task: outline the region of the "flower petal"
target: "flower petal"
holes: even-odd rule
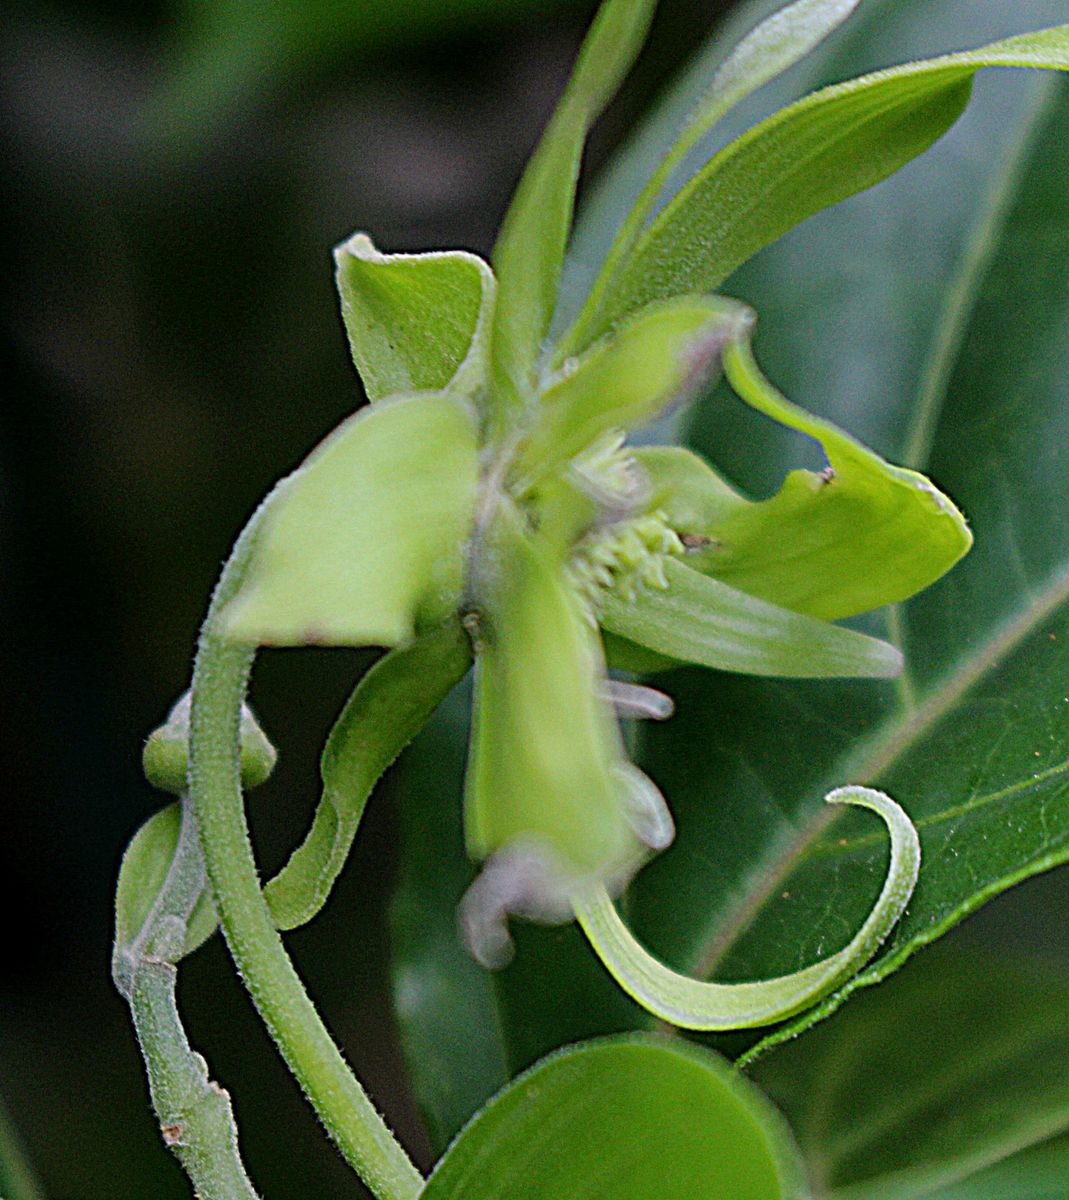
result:
[[[668,589],[648,589],[628,601],[609,593],[602,602],[600,622],[611,633],[676,660],[747,674],[782,677],[855,677],[889,678],[898,674],[903,664],[900,652],[889,643],[769,603],[702,574],[673,558],[664,562]]]
[[[496,286],[490,267],[476,255],[458,250],[417,254],[382,254],[365,234],[358,233],[335,249],[336,279],[352,354],[369,399],[373,402],[396,393],[438,389],[449,385],[454,393],[473,394],[486,380],[486,351]]]
[[[238,594],[224,612],[225,629],[234,639],[268,644],[395,645],[409,639],[417,629],[441,620],[459,604],[464,568],[463,547],[470,530],[477,481],[476,420],[470,404],[443,392],[400,398],[363,410],[336,430],[294,474],[283,481],[266,501],[249,568]]]
[[[506,848],[549,859],[563,881],[590,878],[608,881],[627,875],[643,855],[629,819],[629,792],[614,771],[624,760],[622,742],[603,692],[605,670],[596,633],[587,622],[555,552],[522,527],[522,519],[514,509],[504,509],[490,536],[490,561],[483,567],[476,663],[474,721],[466,787],[465,824],[469,852],[480,860]]]
[[[825,420],[811,416],[779,394],[761,375],[745,340],[727,346],[722,357],[726,375],[745,401],[778,422],[819,440],[830,464],[827,472],[792,471],[775,497],[755,504],[740,496],[692,452],[672,447],[638,448],[633,454],[651,480],[650,505],[663,511],[690,550],[689,565],[738,589],[788,609],[824,619],[837,619],[908,598],[937,580],[967,552],[973,540],[963,517],[951,501],[920,473],[891,465]]]
[[[542,393],[535,423],[519,453],[517,471],[522,480],[536,479],[589,446],[609,429],[630,430],[652,421],[667,405],[685,398],[706,381],[724,344],[744,327],[745,311],[736,302],[710,297],[685,297],[648,306],[578,359],[570,361]]]

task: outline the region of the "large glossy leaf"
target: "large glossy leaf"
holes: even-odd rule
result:
[[[599,308],[582,312],[575,344],[580,349],[630,311],[657,298],[717,288],[742,263],[807,217],[885,179],[929,147],[957,120],[969,99],[974,73],[986,66],[1069,68],[1069,26],[1061,26],[969,51],[886,70],[820,91],[777,113],[728,146],[687,183],[643,235],[605,287]]]
[[[971,208],[945,216],[964,191],[960,174],[939,176],[934,159],[906,186],[867,198],[823,220],[802,264],[790,243],[740,281],[750,300],[779,292],[786,275],[805,297],[821,296],[830,332],[858,302],[848,278],[870,276],[873,328],[863,346],[843,334],[796,351],[780,377],[800,400],[839,417],[849,404],[864,425],[869,399],[853,385],[857,359],[879,354],[883,328],[907,325],[913,334],[914,373],[886,354],[902,388],[891,402],[881,394],[879,450],[931,473],[971,517],[978,547],[945,581],[889,614],[888,629],[907,655],[907,672],[896,689],[804,685],[779,688],[722,678],[679,677],[680,718],[650,736],[646,764],[677,810],[679,847],[645,872],[633,899],[638,927],[680,966],[742,978],[802,964],[835,940],[883,855],[872,841],[858,842],[851,822],[829,827],[817,800],[824,787],[847,780],[877,784],[901,801],[920,827],[925,863],[911,906],[884,953],[854,984],[875,981],[991,895],[1069,855],[1069,816],[1063,779],[1069,741],[1064,679],[1064,629],[1069,619],[1069,539],[1059,513],[1065,502],[1069,432],[1067,418],[1069,213],[1059,165],[1069,142],[1069,104],[1062,81],[1035,79],[999,100],[994,92],[984,119],[961,129],[954,161],[970,165]],[[768,462],[754,462],[752,438],[725,405],[709,408],[700,435],[722,451],[749,443],[747,482],[759,487]],[[925,288],[938,284],[918,313],[911,304],[909,252],[928,228],[932,237]],[[879,272],[872,272],[854,221],[870,229],[892,220],[898,241],[884,232]],[[815,392],[828,355],[839,359],[838,410]],[[993,164],[989,152],[997,128],[1004,154]],[[880,37],[887,38],[896,18],[883,11]]]
[[[643,765],[663,789],[677,819],[676,845],[640,872],[629,898],[630,916],[642,941],[674,966],[729,981],[796,970],[844,944],[875,897],[885,870],[885,842],[850,819],[828,826],[821,798],[828,788],[848,782],[874,782],[899,800],[919,823],[924,853],[921,880],[905,920],[859,983],[873,982],[993,894],[1069,856],[1069,688],[1069,584],[1069,422],[1068,199],[1061,170],[1069,149],[1069,103],[1058,77],[1007,73],[980,76],[969,113],[932,153],[875,189],[809,220],[728,282],[761,313],[760,357],[785,393],[899,463],[929,471],[972,521],[977,547],[943,582],[891,614],[887,629],[907,652],[908,674],[900,684],[762,681],[691,669],[658,678],[677,699],[677,715],[644,737]],[[996,0],[927,0],[919,6],[872,0],[805,66],[738,110],[732,133],[805,90],[880,66],[1065,20],[1062,0],[1022,0],[1010,10]],[[512,1070],[570,1037],[642,1023],[645,1016],[622,1000],[571,929],[523,931],[513,966],[492,980],[492,1002]],[[753,496],[773,493],[789,469],[813,460],[804,444],[721,397],[701,406],[694,440]],[[614,213],[612,190],[602,192],[580,244],[576,281],[605,251]],[[635,192],[635,179],[625,169],[611,181],[624,205]],[[675,122],[652,123],[650,135],[664,150],[674,136]],[[471,1078],[470,1111],[497,1085]],[[678,113],[691,106],[702,81],[689,80],[690,95],[668,100]],[[434,893],[424,903],[450,911],[459,894]],[[745,8],[743,30],[770,3]],[[639,145],[630,166],[651,156]]]
[[[687,1195],[709,1200],[791,1200],[804,1194],[797,1157],[784,1124],[759,1093],[713,1055],[656,1039],[633,1037],[575,1046],[549,1057],[497,1095],[452,1144],[421,1193],[428,1200],[579,1200],[583,1197],[610,1197],[614,1200],[676,1200]]]
[[[966,1180],[931,1193],[927,1200],[1069,1200],[1069,1136],[1062,1136],[1024,1151]]]
[[[1069,1128],[1069,1024],[1069,981],[1062,974],[1013,957],[1004,950],[959,948],[950,938],[879,989],[861,997],[825,1025],[756,1064],[755,1077],[787,1115],[810,1166],[814,1194],[842,1200],[919,1200]]]

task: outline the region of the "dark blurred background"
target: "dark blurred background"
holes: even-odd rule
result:
[[[518,173],[565,79],[593,0],[192,0],[23,3],[0,7],[0,134],[4,148],[3,396],[0,438],[0,523],[5,819],[0,880],[7,916],[0,988],[0,1085],[52,1200],[189,1196],[187,1183],[158,1141],[125,1008],[108,980],[112,886],[123,846],[160,802],[139,775],[140,744],[188,682],[192,644],[218,565],[260,494],[362,399],[338,318],[329,250],[358,227],[388,250],[463,246],[486,255]],[[323,1138],[255,1019],[217,941],[184,965],[180,992],[194,1043],[207,1052],[216,1078],[232,1086],[248,1164],[260,1189],[277,1200],[360,1193]],[[419,1156],[427,1153],[401,1075],[387,1004],[383,911],[390,884],[392,816],[387,785],[374,805],[335,903],[289,943],[334,1029],[376,1097]],[[347,651],[265,654],[256,679],[256,705],[283,752],[276,778],[252,799],[252,817],[264,870],[274,870],[303,830],[317,793],[318,746],[361,663]],[[712,25],[729,0],[663,0],[651,43],[630,83],[598,129],[587,161],[595,169]]]

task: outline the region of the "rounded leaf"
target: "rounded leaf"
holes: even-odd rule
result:
[[[633,1035],[573,1046],[547,1058],[499,1092],[459,1135],[437,1166],[422,1195],[424,1200],[571,1200],[590,1197],[618,1200],[794,1200],[806,1195],[800,1161],[783,1119],[756,1089],[713,1053],[686,1044]]]

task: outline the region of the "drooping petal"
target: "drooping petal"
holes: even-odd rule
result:
[[[964,519],[954,504],[921,474],[888,463],[828,422],[806,413],[777,392],[760,373],[745,339],[731,343],[723,353],[724,372],[746,403],[784,425],[819,440],[830,466],[823,472],[791,471],[778,494],[761,503],[744,500],[692,452],[672,447],[638,448],[633,454],[650,479],[650,503],[660,509],[690,549],[689,565],[738,589],[793,611],[825,619],[837,619],[908,598],[937,580],[967,552],[973,540]]]
[[[679,1027],[702,1031],[749,1028],[776,1022],[807,1009],[855,974],[874,954],[902,914],[916,884],[920,863],[918,832],[903,809],[886,794],[866,787],[848,786],[834,790],[825,798],[829,803],[855,805],[872,810],[886,823],[891,841],[890,861],[883,889],[866,921],[847,945],[833,955],[792,974],[759,981],[725,984],[695,979],[673,971],[647,952],[635,939],[618,914],[609,896],[596,886],[576,898],[576,915],[594,950],[617,982],[632,998],[657,1017]]]
[[[551,545],[525,529],[519,514],[504,501],[475,580],[478,600],[474,718],[465,794],[465,832],[470,855],[491,861],[464,901],[462,916],[469,944],[481,961],[499,966],[509,947],[504,921],[510,911],[541,920],[562,920],[570,917],[570,896],[576,887],[597,881],[613,891],[625,881],[647,853],[642,836],[653,836],[661,847],[671,838],[671,818],[649,798],[655,787],[642,776],[643,787],[630,774],[610,704],[604,699],[604,667],[598,640],[566,578],[560,558]]]
[[[629,600],[610,593],[602,600],[600,622],[607,631],[667,658],[745,674],[795,678],[852,677],[889,678],[898,674],[902,666],[902,654],[887,642],[770,603],[696,571],[676,559],[666,559],[663,566],[668,588],[643,590]]]
[[[480,860],[512,842],[545,847],[570,875],[610,877],[632,860],[638,848],[626,819],[625,796],[612,771],[623,755],[611,709],[603,695],[604,668],[596,635],[586,620],[557,560],[537,538],[524,530],[518,516],[497,522],[486,572],[492,574],[483,593],[476,643],[474,723],[466,789],[465,826],[469,851]]]
[[[353,359],[371,402],[393,394],[450,387],[454,394],[472,394],[485,383],[487,348],[495,294],[495,281],[489,266],[476,255],[459,250],[416,254],[382,254],[365,234],[359,232],[335,249],[336,280]]]
[[[246,578],[224,614],[225,631],[235,639],[265,644],[396,645],[409,639],[418,628],[438,622],[458,605],[463,582],[464,544],[470,530],[477,482],[476,419],[469,403],[444,392],[397,398],[362,411],[341,426],[267,500]]]

